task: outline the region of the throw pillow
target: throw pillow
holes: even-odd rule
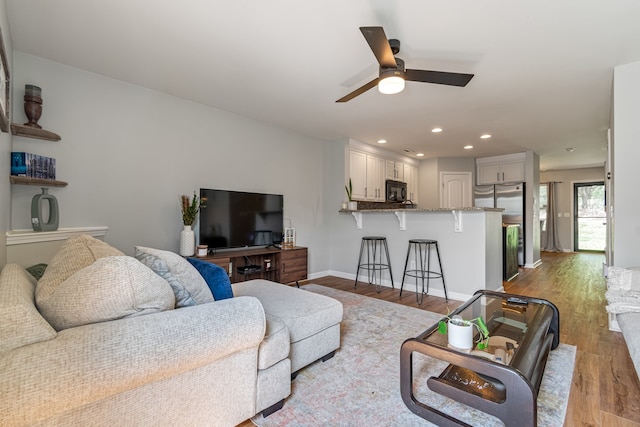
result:
[[[66,280],[78,271],[92,264],[98,259],[107,256],[120,256],[124,255],[122,252],[102,241],[88,235],[80,235],[71,238],[66,241],[52,258],[42,277],[38,282],[36,288],[36,301],[38,306],[44,301],[55,293],[59,284]]]
[[[46,269],[47,265],[48,264],[40,263],[26,268],[26,271],[30,273],[36,280],[39,280],[43,275]]]
[[[145,253],[156,256],[165,262],[170,272],[187,290],[191,295],[197,304],[212,303],[214,299],[205,281],[195,268],[181,256],[175,253],[168,251],[139,246],[135,246],[136,258],[139,258],[139,254]]]
[[[224,269],[214,264],[195,258],[188,258],[188,260],[197,270],[206,282],[213,295],[213,297],[216,301],[229,298],[233,298],[233,293],[229,277]]]
[[[102,257],[89,266],[78,271],[58,286],[55,293],[40,308],[41,313],[57,331],[78,326],[153,313],[173,309],[175,302],[173,291],[167,282],[133,257],[125,256]]]
[[[165,261],[158,257],[147,253],[142,252],[136,255],[136,258],[169,283],[174,293],[176,301],[174,306],[177,308],[196,305],[197,304],[187,289],[170,271]]]

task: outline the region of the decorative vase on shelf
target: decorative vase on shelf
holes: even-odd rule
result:
[[[57,199],[52,195],[48,194],[48,188],[42,187],[42,193],[36,195],[32,198],[31,211],[31,221],[33,230],[37,232],[48,231],[55,231],[58,229],[59,221],[59,212]],[[48,216],[46,220],[45,219],[47,210],[48,212]]]
[[[181,231],[180,248],[180,255],[185,256],[193,256],[195,252],[195,234],[190,225],[184,225],[184,229]]]
[[[348,209],[351,210],[358,210],[358,202],[356,201],[349,201],[348,204]]]
[[[37,86],[26,84],[25,89],[24,102],[25,100],[24,109],[25,113],[29,121],[23,125],[40,129],[43,128],[37,123],[41,116],[42,112],[42,107],[41,88]]]

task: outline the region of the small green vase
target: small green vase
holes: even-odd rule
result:
[[[55,231],[58,229],[59,221],[59,212],[57,199],[52,195],[48,194],[48,188],[42,188],[42,193],[36,195],[32,198],[31,211],[31,221],[33,230],[37,232],[46,231]],[[44,219],[44,214],[45,202],[49,203],[48,204],[49,217],[45,223]]]

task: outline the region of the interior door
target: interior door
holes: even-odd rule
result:
[[[440,208],[451,208],[472,207],[472,172],[440,172],[440,182],[442,183],[440,197]]]

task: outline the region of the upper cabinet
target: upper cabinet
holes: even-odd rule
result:
[[[407,180],[408,194],[407,196],[409,201],[411,201],[414,205],[418,204],[418,166],[409,166],[409,179]],[[405,175],[406,178],[406,172]]]
[[[408,182],[410,178],[410,167],[412,166],[406,163],[392,160],[385,160],[385,179],[393,180],[397,181]]]
[[[367,154],[367,185],[365,193],[365,200],[374,201],[385,201],[385,183],[384,174],[385,160],[379,156]]]
[[[480,158],[476,159],[477,177],[477,185],[516,182],[521,182],[525,181],[525,169],[526,153],[517,153],[517,154]]]
[[[354,150],[350,150],[349,154],[350,158],[349,167],[350,165],[350,177],[352,184],[352,199],[364,201],[384,201],[385,197],[384,190],[384,159],[375,155]]]
[[[403,161],[393,153],[378,149],[373,149],[369,146],[351,139],[345,154],[349,156],[346,168],[346,183],[351,179],[352,185],[352,200],[382,202],[386,201],[385,180],[391,180],[407,182],[408,198],[416,204],[418,179],[418,167],[409,159]]]

